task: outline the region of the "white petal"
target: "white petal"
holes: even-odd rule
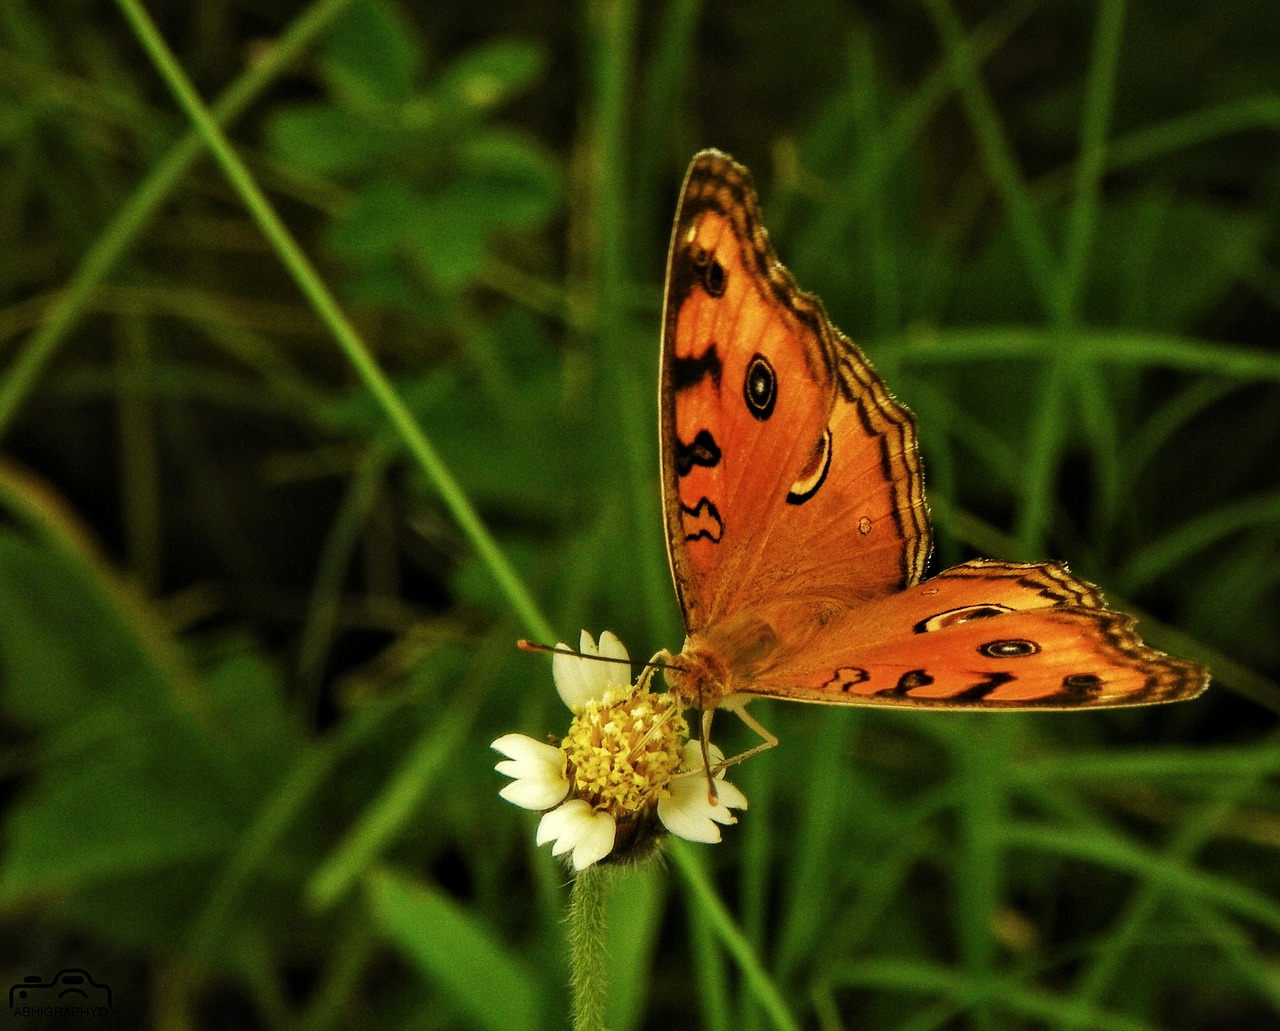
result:
[[[715,843],[721,841],[721,831],[710,815],[712,808],[708,803],[705,779],[695,776],[673,778],[657,805],[659,818],[669,832],[688,840],[707,843]]]
[[[568,779],[562,778],[558,781],[520,778],[502,788],[499,792],[500,797],[522,808],[533,811],[547,810],[563,800],[569,789]]]
[[[507,734],[493,743],[493,747],[510,758],[496,763],[495,770],[501,774],[513,778],[513,782],[503,787],[499,793],[502,798],[520,807],[532,810],[544,810],[559,803],[569,791],[569,782],[565,773],[565,760],[563,752],[557,747],[520,734]]]
[[[540,846],[549,842],[556,842],[563,837],[570,836],[571,840],[567,847],[572,847],[572,841],[577,839],[573,830],[576,825],[575,821],[581,819],[586,814],[582,811],[591,809],[588,803],[580,799],[571,799],[555,809],[545,814],[539,822],[536,834],[536,843]]]
[[[584,679],[590,692],[590,700],[600,700],[610,688],[628,688],[631,684],[629,666],[610,661],[595,661],[585,658],[582,662]],[[598,646],[589,633],[583,630],[580,639],[580,649],[584,655],[628,661],[629,657],[626,650],[617,637],[607,630],[602,632]]]
[[[682,748],[681,775],[672,779],[658,804],[658,816],[668,831],[688,840],[709,843],[720,842],[721,834],[718,824],[729,825],[737,822],[730,808],[747,808],[747,799],[740,789],[723,779],[723,770],[715,776],[716,804],[712,805],[709,799],[699,741],[690,740]],[[713,766],[723,760],[723,753],[715,745],[708,745],[708,751]]]
[[[616,822],[613,816],[606,812],[597,812],[593,811],[573,850],[573,863],[576,870],[581,871],[602,859],[612,851],[616,836]]]
[[[697,739],[688,739],[682,746],[680,763],[678,768],[682,772],[702,771],[704,767],[700,743]],[[708,744],[708,751],[713,766],[718,760],[723,758],[722,753],[714,744]]]
[[[536,840],[539,846],[553,841],[552,855],[561,855],[572,850],[575,869],[582,870],[603,858],[613,849],[616,833],[616,822],[609,813],[596,811],[583,799],[572,799],[543,816],[537,831]]]
[[[547,750],[558,753],[560,750],[546,742],[518,733],[509,733],[492,742],[491,747],[512,760],[523,761],[534,760],[546,754]]]
[[[748,801],[744,793],[736,786],[720,777],[716,781],[716,789],[720,806],[732,809],[748,809]]]
[[[575,711],[592,700],[591,688],[586,679],[585,661],[575,655],[567,654],[563,649],[568,649],[567,645],[561,643],[556,645],[556,651],[553,657],[553,679],[558,692],[565,703],[570,709]]]
[[[624,645],[611,631],[606,630],[602,632],[600,637],[598,654],[604,657],[617,660],[623,663],[629,662],[629,655]],[[627,670],[627,667],[616,662],[611,666],[615,670]],[[619,678],[615,677],[613,681],[618,682]]]
[[[596,656],[627,661],[629,657],[625,648],[615,635],[608,631],[602,632],[599,646],[588,631],[584,630],[580,634],[579,655],[568,654],[559,650],[568,647],[559,643],[553,658],[553,676],[558,692],[568,707],[576,712],[589,703],[601,699],[611,687],[630,687],[630,666],[610,661],[597,661]]]

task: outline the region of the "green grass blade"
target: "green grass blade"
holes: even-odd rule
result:
[[[245,205],[316,312],[329,330],[408,450],[433,485],[528,633],[541,640],[552,640],[555,635],[519,577],[430,441],[425,436],[311,263],[271,205],[210,114],[143,8],[134,0],[116,0],[155,65]]]
[[[201,133],[192,128],[151,171],[81,261],[72,281],[58,296],[44,320],[0,382],[0,436],[6,429],[38,376],[87,309],[97,288],[110,274],[155,213],[204,151]],[[352,0],[322,0],[313,4],[274,43],[262,60],[251,64],[245,74],[232,85],[212,109],[212,117],[220,127],[232,123],[279,76]]]
[[[735,960],[746,983],[747,990],[760,1005],[773,1027],[781,1031],[798,1031],[799,1025],[789,1010],[777,987],[764,968],[752,945],[746,938],[714,891],[699,858],[693,854],[693,847],[673,839],[669,841],[666,850],[680,874],[690,897],[690,906],[700,912],[710,923],[714,933]]]
[[[549,1026],[544,1016],[548,1007],[544,987],[539,985],[525,965],[495,938],[492,931],[455,900],[405,876],[385,870],[371,875],[367,884],[367,904],[376,923],[403,952],[429,983],[438,987],[473,1025],[488,1031],[532,1031]]]

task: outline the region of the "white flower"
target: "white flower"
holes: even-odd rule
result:
[[[538,846],[553,841],[552,855],[560,855],[572,850],[572,860],[575,870],[582,871],[605,857],[612,851],[616,839],[617,823],[615,817],[607,811],[594,809],[586,800],[574,798],[545,814],[539,822],[536,839]]]
[[[491,745],[506,757],[494,769],[513,780],[499,791],[502,798],[525,809],[544,812],[535,836],[539,845],[551,843],[554,856],[570,853],[575,870],[581,871],[616,852],[618,860],[646,855],[660,837],[658,822],[671,833],[696,842],[720,842],[720,826],[737,822],[730,809],[746,809],[747,798],[723,777],[723,769],[715,775],[716,802],[711,803],[699,742],[687,740],[688,729],[677,696],[648,690],[655,666],[646,667],[632,686],[627,665],[599,659],[629,660],[627,650],[611,632],[602,632],[599,644],[584,630],[580,642],[581,655],[554,653],[553,674],[558,693],[575,714],[568,733],[558,747],[520,734],[506,734]],[[723,752],[709,745],[713,767],[723,762]]]
[[[565,772],[566,758],[562,748],[512,732],[494,741],[491,747],[509,758],[495,765],[497,772],[512,778],[512,782],[501,789],[499,793],[502,798],[525,809],[539,811],[548,809],[562,801],[569,791],[570,783]]]
[[[568,645],[558,643],[553,658],[553,678],[558,692],[567,706],[575,712],[592,702],[600,700],[610,688],[628,689],[631,685],[628,651],[614,634],[606,630],[601,633],[599,644],[584,629],[581,633],[579,650],[583,656],[598,656],[622,661],[599,661],[567,653]]]
[[[714,806],[708,796],[708,787],[699,742],[690,739],[683,747],[681,764],[678,773],[667,785],[657,807],[659,818],[669,832],[694,842],[717,843],[722,839],[719,825],[730,825],[738,822],[730,809],[747,809],[747,798],[737,787],[723,779],[723,769],[714,776],[717,799]],[[723,761],[723,753],[715,745],[709,745],[708,750],[713,767]]]

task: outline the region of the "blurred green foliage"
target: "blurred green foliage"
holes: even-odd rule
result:
[[[919,415],[938,536],[935,569],[967,555],[1063,559],[1143,618],[1147,640],[1212,666],[1215,686],[1197,702],[1156,710],[1009,717],[760,708],[783,745],[739,769],[752,808],[718,849],[675,848],[670,865],[620,875],[608,906],[613,1028],[1264,1029],[1280,1024],[1280,737],[1280,403],[1280,23],[1267,3],[1078,2],[811,4],[412,5],[387,0],[149,5],[152,16],[271,202],[457,482],[442,479],[395,424],[295,267],[184,119],[119,0],[0,4],[0,433],[0,703],[5,780],[0,893],[8,982],[82,966],[115,990],[108,1026],[554,1028],[565,1024],[564,871],[532,842],[533,818],[498,801],[488,742],[503,732],[559,733],[565,722],[545,662],[513,651],[516,636],[613,628],[637,655],[680,644],[657,507],[655,387],[665,237],[685,162],[701,146],[720,145],[754,168],[778,251]],[[516,573],[505,580],[486,538]]]

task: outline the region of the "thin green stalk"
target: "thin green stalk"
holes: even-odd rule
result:
[[[1023,554],[1034,555],[1042,552],[1051,516],[1051,507],[1062,434],[1064,395],[1071,382],[1070,367],[1067,362],[1051,359],[1043,370],[1036,388],[1037,401],[1034,406],[1031,427],[1024,449],[1023,472],[1018,481],[1019,502],[1014,533]]]
[[[1062,266],[1058,279],[1061,292],[1060,309],[1068,321],[1074,322],[1086,278],[1086,267],[1096,219],[1102,177],[1106,162],[1106,140],[1114,97],[1126,0],[1104,0],[1099,9],[1087,79],[1073,202],[1068,221]]]
[[[1228,101],[1171,118],[1116,139],[1111,146],[1108,157],[1108,168],[1117,169],[1155,160],[1174,152],[1183,150],[1236,133],[1260,129],[1280,130],[1280,95],[1265,93],[1260,95]]]
[[[648,241],[651,233],[664,234],[666,213],[658,206],[670,195],[661,179],[668,171],[669,146],[672,139],[671,126],[680,114],[683,94],[695,56],[695,41],[704,0],[671,0],[662,11],[643,77],[644,85],[638,101],[639,115],[632,184],[632,217],[637,239]],[[657,252],[647,247],[638,251],[640,255]],[[654,243],[666,244],[666,235]]]
[[[982,158],[1006,208],[1011,229],[1019,246],[1032,283],[1053,322],[1058,323],[1059,293],[1055,286],[1055,262],[1048,240],[990,96],[983,82],[970,41],[950,0],[927,0],[926,5],[940,40],[966,112],[972,125]]]
[[[596,295],[600,351],[609,401],[601,411],[604,419],[617,421],[623,456],[621,495],[629,501],[630,531],[642,540],[661,522],[652,462],[656,426],[651,419],[651,374],[640,375],[628,301],[630,276],[634,261],[629,200],[634,184],[627,178],[633,163],[627,150],[634,71],[634,53],[638,6],[634,0],[593,0],[588,6],[588,30],[593,45],[592,86],[594,96],[589,122],[594,209],[590,214],[595,233]],[[662,627],[671,612],[668,572],[657,548],[635,549],[636,573],[651,626]],[[653,369],[652,358],[645,355],[643,369]]]
[[[404,703],[395,700],[379,702],[342,722],[332,736],[312,742],[281,774],[270,792],[259,803],[252,817],[232,847],[204,901],[202,909],[193,920],[181,952],[199,962],[217,954],[254,877],[260,873],[302,812],[311,806],[338,764],[385,730],[386,722],[401,715]]]
[[[573,1031],[604,1031],[607,1000],[607,966],[605,950],[605,890],[608,873],[595,868],[590,868],[575,875],[571,886],[568,920],[568,938],[570,949]]]
[[[95,290],[119,262],[158,208],[169,196],[202,153],[202,135],[195,128],[184,135],[146,177],[84,257],[70,282],[54,301],[43,322],[11,364],[0,385],[0,436],[4,433],[42,370],[88,308]],[[212,110],[212,118],[223,127],[235,120],[352,0],[319,0],[283,33],[272,48],[224,93]]]
[[[1076,352],[1093,362],[1110,365],[1161,368],[1249,380],[1280,382],[1280,355],[1268,351],[1228,345],[1169,334],[1118,329],[1097,330],[1079,329],[1074,331]],[[1056,331],[1038,326],[990,326],[973,329],[962,328],[910,330],[903,334],[904,344],[895,351],[895,360],[904,367],[927,367],[975,361],[1012,360],[1038,361],[1047,358],[1057,338]]]
[[[144,48],[226,176],[321,320],[326,326],[405,445],[436,490],[528,632],[546,641],[554,637],[552,630],[512,566],[497,545],[467,497],[388,380],[297,242],[286,228],[202,101],[138,0],[117,0],[117,5],[128,20]]]
[[[318,694],[341,605],[343,585],[363,529],[374,506],[391,458],[385,438],[374,442],[360,458],[343,499],[333,519],[320,552],[298,647],[297,673],[304,692]]]
[[[692,979],[697,988],[695,992],[700,1020],[699,1026],[709,1031],[732,1031],[736,1026],[730,1012],[730,996],[729,979],[725,954],[712,926],[711,918],[703,908],[689,906],[689,948],[692,954]]]
[[[959,783],[959,853],[954,891],[957,902],[955,917],[959,953],[972,984],[985,984],[996,977],[996,951],[991,929],[1001,896],[1003,850],[1000,831],[1007,817],[1008,801],[1002,771],[1006,768],[1013,725],[1007,720],[979,718],[969,732],[956,735],[956,778]],[[973,999],[969,1016],[975,1029],[993,1029],[999,1025],[989,997],[980,994]]]
[[[1007,824],[1003,838],[1008,846],[1066,858],[1073,858],[1131,874],[1145,881],[1149,887],[1158,888],[1173,895],[1193,897],[1202,902],[1253,921],[1272,932],[1280,930],[1280,903],[1253,887],[1231,880],[1229,876],[1199,869],[1175,855],[1143,848],[1120,834],[1108,834],[1100,830],[1085,836],[1070,828],[1049,827],[1025,822]]]
[[[329,908],[353,890],[403,828],[423,810],[422,802],[447,774],[449,761],[455,759],[462,744],[471,733],[479,696],[474,693],[463,702],[447,709],[440,718],[433,720],[382,787],[378,795],[365,805],[358,819],[345,834],[342,839],[316,867],[307,884],[306,897],[309,904],[320,910]]]
[[[747,989],[755,998],[774,1027],[783,1031],[799,1031],[799,1025],[788,1009],[780,991],[761,963],[760,958],[715,893],[699,859],[688,845],[671,838],[667,843],[666,854],[671,857],[683,878],[690,895],[690,905],[700,911],[728,951],[737,962]]]
[[[117,367],[119,376],[118,409],[120,446],[122,511],[129,567],[140,584],[149,591],[159,586],[161,574],[161,493],[154,421],[146,385],[148,369],[152,359],[148,333],[149,323],[137,316],[125,316],[117,320],[120,339]]]
[[[1214,905],[1188,893],[1172,891],[1159,880],[1149,879],[1128,899],[1121,915],[1099,949],[1096,956],[1077,981],[1071,997],[1088,1005],[1099,1004],[1121,975],[1124,962],[1154,918],[1162,903],[1171,896],[1187,903],[1194,903],[1213,913]],[[1160,858],[1176,864],[1190,865],[1224,820],[1234,813],[1262,779],[1262,771],[1256,771],[1254,776],[1226,780],[1217,794],[1184,820]],[[1081,1022],[1072,1022],[1064,1031],[1085,1026]]]
[[[1103,1011],[1072,998],[1026,987],[1014,980],[975,979],[950,968],[918,961],[888,959],[834,965],[829,977],[830,985],[840,987],[861,987],[898,992],[906,995],[943,996],[945,1001],[951,1000],[968,1009],[980,1000],[986,1000],[1016,1018],[1029,1018],[1035,1023],[1059,1026],[1070,1019],[1078,1019],[1093,1031],[1152,1031],[1152,1025],[1126,1015]],[[1008,1026],[1025,1026],[1026,1021],[1006,1018]]]
[[[1209,510],[1187,521],[1135,552],[1115,578],[1128,592],[1135,593],[1180,564],[1189,561],[1198,553],[1221,547],[1224,540],[1251,528],[1273,526],[1280,518],[1280,491],[1272,491],[1244,497]]]

